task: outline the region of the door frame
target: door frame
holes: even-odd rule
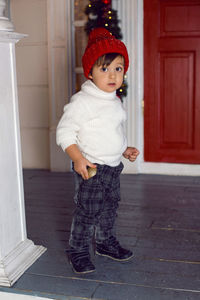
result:
[[[138,173],[155,174],[200,176],[200,165],[168,163],[160,163],[144,162],[144,118],[143,111],[144,87],[144,57],[143,53],[144,45],[143,20],[144,16],[143,9],[144,9],[143,0],[113,0],[114,8],[118,10],[119,17],[121,21],[123,35],[125,44],[126,44],[129,52],[131,65],[128,74],[128,82],[129,86],[127,100],[125,100],[128,117],[127,131],[129,144],[136,147],[140,150],[140,154],[134,166],[128,162],[125,162],[125,166],[124,173]]]

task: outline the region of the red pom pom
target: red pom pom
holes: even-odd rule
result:
[[[105,4],[111,4],[111,0],[103,0],[101,1]]]

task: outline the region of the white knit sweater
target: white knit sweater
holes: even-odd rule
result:
[[[108,93],[101,90],[90,80],[87,80],[82,86],[80,92],[73,95],[69,104],[65,105],[64,109],[64,113],[57,127],[56,140],[57,138],[57,144],[62,147],[63,151],[72,144],[77,144],[84,157],[93,163],[104,164],[111,166],[116,166],[120,163],[122,154],[127,149],[127,141],[124,132],[124,123],[126,119],[126,113],[119,98],[116,96],[116,92]]]

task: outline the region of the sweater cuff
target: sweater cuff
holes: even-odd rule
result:
[[[70,145],[75,144],[76,144],[76,141],[72,140],[71,141],[67,141],[67,142],[60,143],[60,145],[63,151],[65,152],[65,149],[69,147]]]

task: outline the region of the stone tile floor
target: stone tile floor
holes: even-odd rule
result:
[[[104,257],[92,256],[96,267],[96,272],[82,276],[74,274],[65,254],[74,206],[73,199],[74,186],[72,173],[61,173],[42,170],[24,170],[24,177],[25,199],[28,237],[37,244],[47,247],[47,251],[35,262],[15,284],[12,288],[0,288],[0,291],[33,295],[53,299],[79,300],[84,299],[107,300],[147,300],[200,299],[200,177],[186,177],[151,175],[121,175],[121,191],[122,197],[117,222],[118,237],[122,245],[132,249],[136,255],[131,261],[124,263],[116,262]]]

